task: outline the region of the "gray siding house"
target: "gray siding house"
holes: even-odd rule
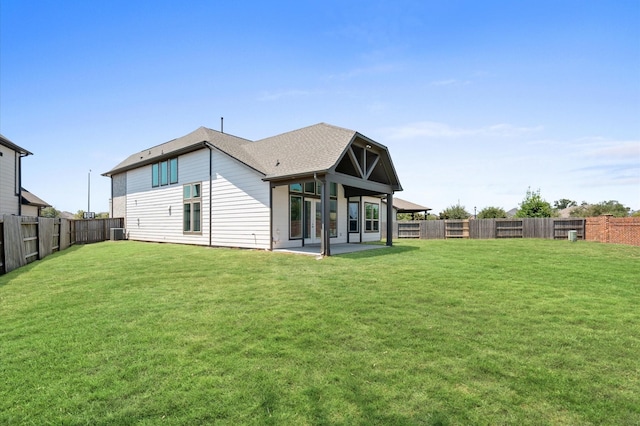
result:
[[[330,244],[377,241],[386,236],[388,246],[392,244],[391,224],[384,230],[380,229],[382,198],[393,200],[393,193],[402,189],[387,148],[355,131],[321,123],[265,139],[252,141],[202,127],[184,136],[133,154],[103,175],[112,178],[111,217],[124,217],[127,237],[134,240],[264,249],[268,250],[316,245],[321,254],[330,255]]]
[[[33,154],[22,147],[15,144],[5,137],[0,134],[0,215],[22,215],[22,193],[21,180],[22,158]]]

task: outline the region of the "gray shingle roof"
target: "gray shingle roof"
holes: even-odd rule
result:
[[[39,207],[52,207],[48,203],[35,195],[24,188],[21,188],[22,202],[23,205],[29,205]]]
[[[367,138],[355,131],[323,123],[310,126],[253,142],[248,140],[202,127],[187,135],[139,152],[130,156],[104,175],[109,176],[180,154],[204,148],[208,144],[263,174],[267,180],[306,175],[318,172],[326,172],[334,168],[353,140],[359,137],[368,144],[376,145],[379,149],[387,151],[386,147]],[[400,187],[394,172],[393,181]]]
[[[253,157],[259,159],[267,178],[293,176],[315,172],[327,171],[335,165],[357,133],[354,131],[334,126],[324,123],[314,125],[257,141],[244,147]]]
[[[413,203],[396,197],[393,197],[393,207],[397,209],[400,212],[419,212],[423,211],[432,210],[431,208]],[[386,200],[382,201],[386,204]]]
[[[108,176],[158,161],[162,159],[203,148],[208,144],[233,157],[251,167],[261,172],[259,163],[244,150],[243,146],[252,143],[248,140],[244,139],[229,134],[223,133],[204,127],[200,127],[189,134],[131,155],[108,172],[102,174]]]

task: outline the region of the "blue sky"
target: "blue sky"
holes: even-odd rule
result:
[[[203,125],[217,130],[224,115],[224,132],[255,140],[320,122],[351,128],[389,147],[404,190],[395,196],[434,208],[435,213],[459,202],[471,212],[490,206],[516,208],[530,186],[550,202],[563,198],[592,203],[616,199],[634,210],[640,209],[640,1],[457,1],[453,0],[394,1],[97,1],[0,0],[0,133],[35,154],[23,160],[23,186],[61,210],[87,209],[87,179],[91,169],[91,211],[108,211],[110,179],[100,176],[132,153],[186,134]]]

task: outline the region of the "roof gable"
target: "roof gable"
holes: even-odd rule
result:
[[[316,174],[337,173],[358,179],[367,180],[391,186],[395,190],[402,190],[387,148],[355,131],[323,123],[319,123],[254,142],[210,129],[202,127],[184,136],[142,151],[130,156],[104,175],[109,176],[181,154],[209,147],[217,149],[264,175],[266,180],[283,180]]]

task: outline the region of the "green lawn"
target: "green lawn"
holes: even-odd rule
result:
[[[291,254],[131,242],[110,242],[74,247],[0,277],[0,424],[116,424],[277,424],[408,425],[529,424],[570,425],[591,424],[640,425],[640,247],[544,240],[492,240],[402,241],[391,248],[321,259]]]

